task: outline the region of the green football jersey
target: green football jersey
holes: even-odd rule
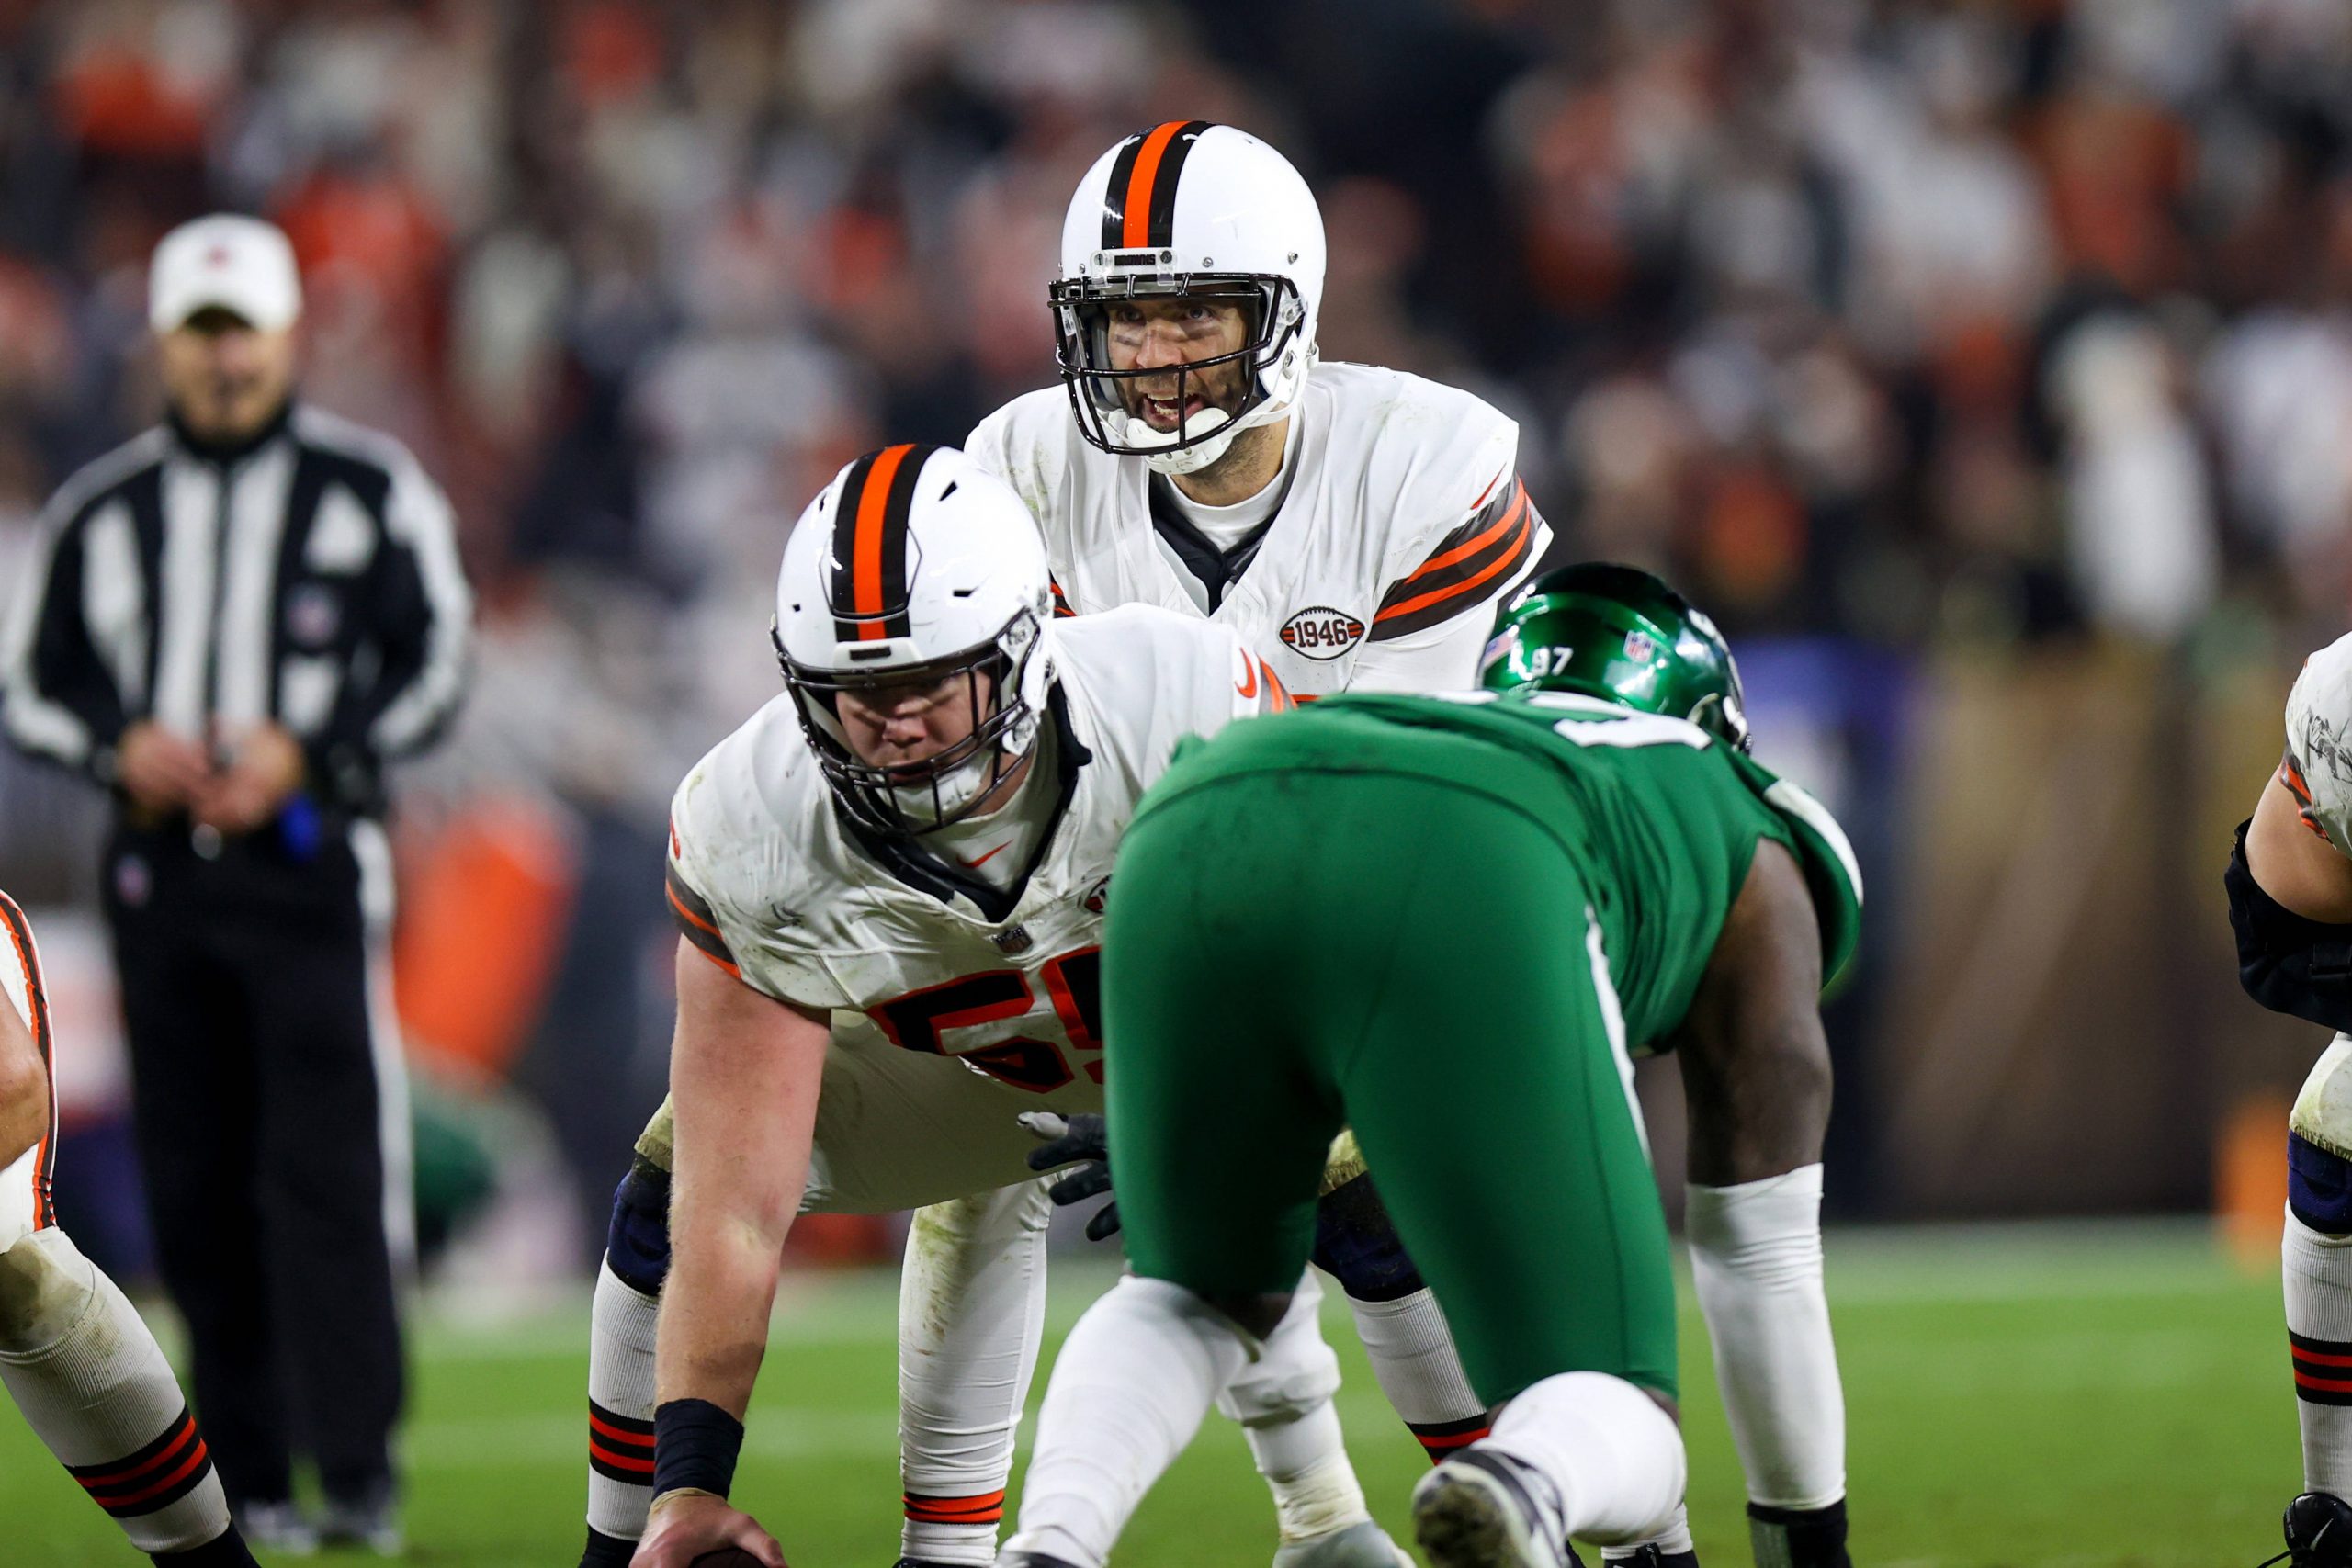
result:
[[[1283,726],[1283,747],[1295,761],[1304,742],[1317,771],[1407,772],[1444,778],[1503,799],[1555,834],[1586,874],[1586,893],[1599,919],[1630,1040],[1654,1049],[1681,1022],[1760,839],[1789,848],[1805,870],[1819,923],[1826,982],[1850,958],[1858,933],[1862,879],[1847,838],[1826,808],[1801,788],[1682,719],[1635,712],[1584,695],[1527,689],[1438,696],[1352,694],[1331,697],[1293,713],[1232,726],[1215,745],[1188,742],[1157,792],[1179,790],[1226,765],[1247,769],[1252,731],[1268,737]],[[1562,941],[1582,946],[1581,911],[1563,910]]]

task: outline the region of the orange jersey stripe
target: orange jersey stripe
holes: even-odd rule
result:
[[[715,925],[698,916],[680,900],[674,888],[665,886],[665,895],[675,912],[683,919],[695,927],[724,941],[723,935]]]
[[[1141,248],[1148,246],[1148,220],[1153,185],[1165,150],[1187,122],[1165,122],[1150,131],[1140,148],[1131,175],[1124,209],[1122,243],[1125,248]]]
[[[1525,508],[1526,499],[1523,484],[1515,486],[1512,503],[1497,523],[1468,541],[1426,561],[1403,581],[1408,583],[1471,556],[1500,536],[1520,519]]]
[[[879,617],[884,611],[881,565],[884,541],[884,522],[890,489],[900,464],[913,448],[910,444],[888,447],[876,456],[858,501],[853,567],[854,610],[861,617]],[[876,618],[859,626],[860,640],[878,640],[888,637],[888,628]]]
[[[1471,592],[1518,561],[1523,553],[1524,538],[1504,550],[1487,566],[1464,581],[1444,589],[1432,591],[1383,609],[1375,616],[1375,622],[1388,620]],[[1524,533],[1523,507],[1514,505],[1513,514],[1522,517],[1521,532]]]

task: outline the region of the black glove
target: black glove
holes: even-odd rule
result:
[[[1028,1167],[1041,1173],[1074,1164],[1077,1168],[1046,1190],[1051,1201],[1060,1208],[1113,1191],[1108,1160],[1106,1121],[1101,1114],[1080,1113],[1066,1117],[1053,1112],[1027,1112],[1017,1118],[1023,1126],[1046,1143],[1027,1155]],[[1092,1242],[1106,1239],[1120,1229],[1116,1201],[1105,1204],[1088,1220],[1084,1234]]]

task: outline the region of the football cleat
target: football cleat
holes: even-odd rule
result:
[[[320,1545],[318,1533],[295,1503],[288,1500],[247,1502],[232,1506],[232,1516],[242,1536],[255,1548],[288,1556],[315,1556]]]
[[[993,1568],[1076,1568],[1064,1561],[1041,1554],[1023,1551],[1007,1551],[997,1558]]]
[[[1413,1561],[1375,1521],[1368,1518],[1320,1535],[1283,1544],[1273,1556],[1272,1568],[1415,1568]]]
[[[1435,1467],[1415,1488],[1412,1504],[1418,1543],[1431,1568],[1566,1568],[1573,1560],[1553,1512],[1539,1502],[1535,1487],[1549,1488],[1529,1467],[1507,1455],[1473,1449],[1462,1450]]]
[[[2346,1568],[2352,1563],[2352,1505],[2328,1493],[2312,1492],[2296,1496],[2286,1508],[2282,1520],[2286,1551],[2265,1564],[2287,1561],[2292,1568]]]
[[[401,1556],[406,1547],[398,1519],[397,1503],[389,1486],[381,1486],[358,1498],[327,1499],[320,1515],[317,1540],[322,1547],[354,1549],[387,1558]]]

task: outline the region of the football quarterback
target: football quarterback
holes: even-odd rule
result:
[[[1049,290],[1062,386],[1017,398],[977,426],[966,449],[1023,496],[1043,529],[1061,613],[1148,603],[1231,626],[1302,697],[1351,689],[1431,690],[1468,682],[1486,638],[1492,605],[1532,570],[1552,537],[1517,476],[1517,424],[1475,396],[1403,372],[1317,359],[1316,344],[1327,244],[1316,198],[1297,171],[1273,148],[1232,126],[1172,121],[1127,138],[1102,156],[1080,182],[1063,223],[1059,279]]]
[[[1032,1371],[1044,1282],[1043,1231],[1050,1209],[1020,1115],[1100,1110],[1099,939],[1114,851],[1134,805],[1182,738],[1290,705],[1280,681],[1230,630],[1141,606],[1057,622],[1037,534],[1016,496],[958,452],[895,445],[846,466],[795,525],[780,572],[774,637],[786,690],[695,767],[673,802],[666,896],[682,934],[672,1103],[649,1129],[623,1191],[599,1284],[592,1382],[592,1562],[679,1563],[732,1546],[775,1562],[775,1542],[724,1501],[775,1290],[778,1248],[795,1211],[886,1212],[926,1205],[910,1250],[967,1258],[985,1236],[1011,1263],[943,1280],[901,1327],[1018,1404]],[[1224,1392],[1276,1495],[1285,1564],[1395,1566],[1405,1560],[1366,1513],[1329,1404],[1338,1372],[1309,1300],[1271,1339],[1268,1357]],[[910,1483],[909,1512],[925,1515],[922,1562],[988,1562],[994,1553],[1011,1425],[932,1436],[930,1491]]]
[[[82,1254],[57,1224],[51,1200],[57,1130],[54,1088],[54,1037],[38,952],[28,920],[6,893],[0,893],[0,1379],[38,1436],[138,1549],[170,1568],[253,1568],[254,1560],[232,1519],[220,1482],[178,1383],[152,1334],[113,1281]]]
[[[2352,1563],[2352,636],[2312,654],[2292,688],[2287,704],[2285,751],[2248,820],[2238,829],[2224,876],[2245,989],[2264,1006],[2336,1031],[2291,1106],[2288,1138],[2289,1195],[2282,1236],[2283,1296],[2301,1433],[2304,1488],[2284,1512],[2286,1554],[2297,1568],[2338,1568]]]

